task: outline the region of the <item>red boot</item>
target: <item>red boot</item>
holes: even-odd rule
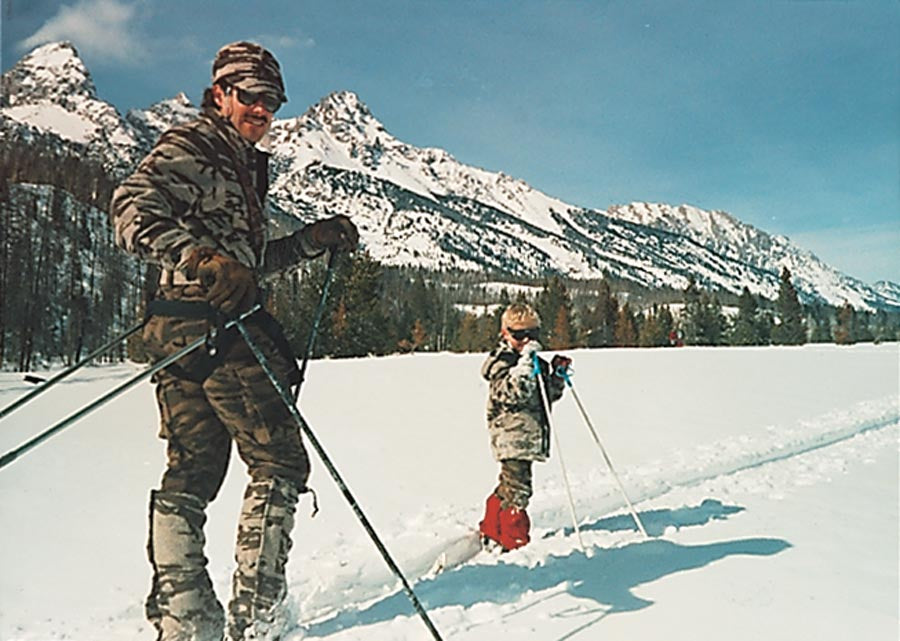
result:
[[[499,516],[500,526],[500,542],[505,551],[509,551],[526,545],[530,540],[529,534],[530,528],[530,520],[526,511],[515,507],[511,507],[501,511]]]
[[[487,498],[484,518],[479,525],[479,530],[483,536],[499,543],[501,542],[500,518],[501,508],[501,499],[493,493]]]

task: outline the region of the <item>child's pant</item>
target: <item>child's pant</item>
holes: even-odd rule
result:
[[[532,462],[527,460],[513,459],[504,459],[501,463],[499,482],[495,492],[501,500],[501,510],[513,507],[523,510],[527,507],[533,493],[532,486]]]

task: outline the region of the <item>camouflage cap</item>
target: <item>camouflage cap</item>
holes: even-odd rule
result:
[[[215,84],[223,81],[230,85],[249,92],[258,93],[267,92],[277,94],[283,102],[287,101],[279,64],[270,51],[255,43],[240,41],[223,46],[217,53],[212,70],[212,83]]]
[[[515,303],[506,308],[501,318],[502,327],[511,330],[526,330],[539,328],[541,324],[540,318],[536,311],[529,305],[522,303]]]

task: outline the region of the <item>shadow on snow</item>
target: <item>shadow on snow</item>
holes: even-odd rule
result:
[[[606,615],[637,610],[650,606],[652,602],[633,595],[632,588],[679,572],[699,568],[727,557],[737,555],[768,556],[780,553],[791,546],[786,540],[768,538],[753,538],[699,545],[683,545],[663,540],[642,541],[612,549],[595,549],[592,558],[577,550],[564,557],[550,556],[537,566],[528,567],[500,562],[496,565],[469,565],[417,583],[416,594],[428,610],[452,606],[470,607],[481,602],[514,603],[527,592],[536,592],[562,586],[570,595],[595,601]],[[407,596],[401,591],[383,599],[360,611],[345,611],[330,619],[310,626],[304,631],[308,637],[325,636],[347,628],[392,620],[398,616],[416,616]],[[654,510],[639,514],[649,533],[662,533],[667,526],[702,525],[714,519],[722,519],[745,508],[725,505],[718,501],[706,500],[700,506],[670,510]],[[636,529],[630,514],[601,519],[584,526],[584,531]]]
[[[669,525],[678,528],[704,525],[714,520],[723,520],[731,515],[744,511],[743,507],[727,505],[716,499],[705,499],[700,505],[692,507],[684,507],[673,509],[662,509],[639,512],[638,515],[649,536],[661,536]],[[631,530],[637,532],[637,527],[631,513],[626,513],[603,518],[591,523],[579,526],[582,532],[597,531],[613,532]],[[574,535],[574,527],[546,532],[541,538],[547,538],[561,534],[568,536]]]

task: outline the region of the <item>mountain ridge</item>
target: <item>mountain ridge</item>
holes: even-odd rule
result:
[[[611,274],[650,287],[684,288],[690,278],[706,287],[739,293],[743,287],[771,299],[777,296],[781,267],[789,268],[802,299],[838,305],[848,302],[859,309],[900,309],[900,285],[888,282],[873,286],[839,272],[785,237],[766,233],[725,212],[703,210],[686,204],[632,203],[595,210],[571,205],[506,174],[462,164],[444,149],[413,146],[394,137],[354,92],[338,90],[324,97],[300,116],[275,121],[264,146],[272,154],[270,199],[283,231],[291,228],[290,216],[305,222],[337,213],[349,214],[360,228],[362,241],[373,257],[387,264],[420,266],[437,269],[492,270],[529,279],[555,273],[588,280]],[[99,158],[116,177],[130,171],[164,129],[199,113],[183,93],[142,110],[131,110],[124,117],[112,106],[98,98],[89,72],[70,43],[53,43],[33,50],[3,76],[4,100],[0,109],[0,132],[11,139],[28,135],[32,144],[69,144]]]

